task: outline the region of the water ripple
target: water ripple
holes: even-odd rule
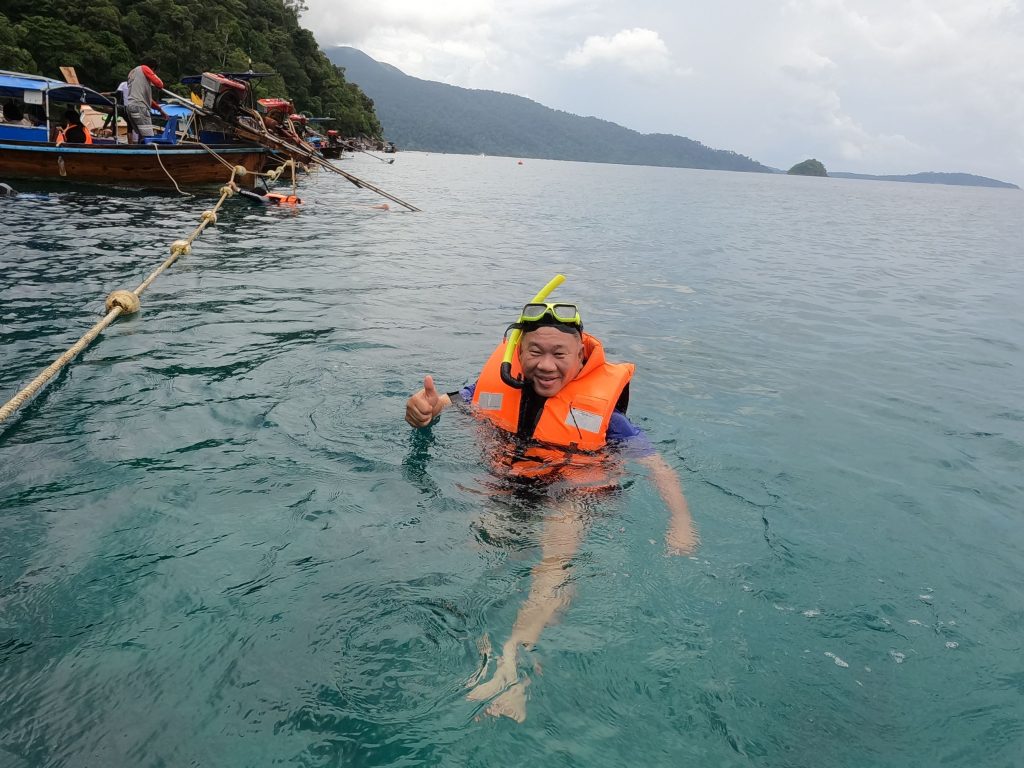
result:
[[[537,161],[403,154],[393,166],[347,159],[353,170],[425,209],[417,216],[373,209],[375,197],[320,173],[303,180],[305,207],[290,213],[231,199],[215,227],[144,295],[141,315],[117,322],[0,432],[0,764],[16,766],[133,765],[670,765],[903,766],[1016,764],[1024,738],[1019,657],[1024,437],[1020,196],[1003,191]],[[704,544],[691,559],[665,556],[667,512],[640,464],[624,463],[616,492],[590,504],[585,535],[565,575],[575,600],[519,663],[529,683],[525,724],[495,721],[465,697],[465,683],[493,663],[529,590],[554,492],[512,495],[489,471],[488,439],[465,412],[448,412],[429,433],[413,433],[400,422],[405,399],[429,372],[445,392],[469,383],[524,299],[559,270],[570,276],[559,296],[576,299],[612,358],[638,362],[629,412],[680,475]],[[0,392],[14,393],[96,320],[109,290],[134,287],[196,223],[209,198],[42,187],[0,202]]]

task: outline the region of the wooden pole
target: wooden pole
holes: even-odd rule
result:
[[[414,212],[422,212],[419,208],[345,171],[311,152],[295,146],[277,137],[267,134],[262,134],[252,128],[235,123],[236,134],[265,146],[269,143],[276,146],[269,147],[284,152],[294,159],[317,165],[340,175],[357,187],[370,190]]]
[[[261,131],[236,121],[233,125],[236,135],[265,147],[283,152],[293,159],[314,164],[340,175],[354,185],[374,192],[414,212],[422,212],[419,208],[349,173],[316,155],[311,151],[294,145],[265,131]],[[186,101],[172,92],[164,90],[164,93],[174,97],[178,102],[201,115],[215,117],[211,112]],[[248,109],[242,109],[257,124],[262,126],[262,121],[258,114]]]

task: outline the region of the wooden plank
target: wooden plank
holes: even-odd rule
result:
[[[99,112],[88,105],[82,104],[79,110],[83,123],[94,133],[98,131],[105,123],[106,117],[103,113]],[[60,66],[59,68],[63,78],[69,84],[81,85],[75,67],[71,66]]]

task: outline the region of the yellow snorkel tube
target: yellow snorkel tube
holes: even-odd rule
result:
[[[511,363],[522,334],[521,328],[514,328],[509,335],[507,341],[502,363],[500,367],[500,375],[503,382],[507,385],[516,389],[522,389],[524,385],[523,379],[511,376]],[[534,297],[529,303],[537,303],[544,302],[550,294],[566,280],[565,275],[558,274],[547,283]],[[522,314],[517,322],[522,323]]]

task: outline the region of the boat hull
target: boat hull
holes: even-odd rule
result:
[[[70,182],[148,188],[192,187],[222,185],[231,177],[231,171],[206,148],[188,144],[168,145],[74,145],[0,140],[0,180],[21,179],[57,180]],[[258,172],[262,167],[266,150],[257,146],[215,145],[209,148],[232,166],[239,165],[249,171]],[[255,173],[234,180],[243,188],[252,188],[256,179]]]

